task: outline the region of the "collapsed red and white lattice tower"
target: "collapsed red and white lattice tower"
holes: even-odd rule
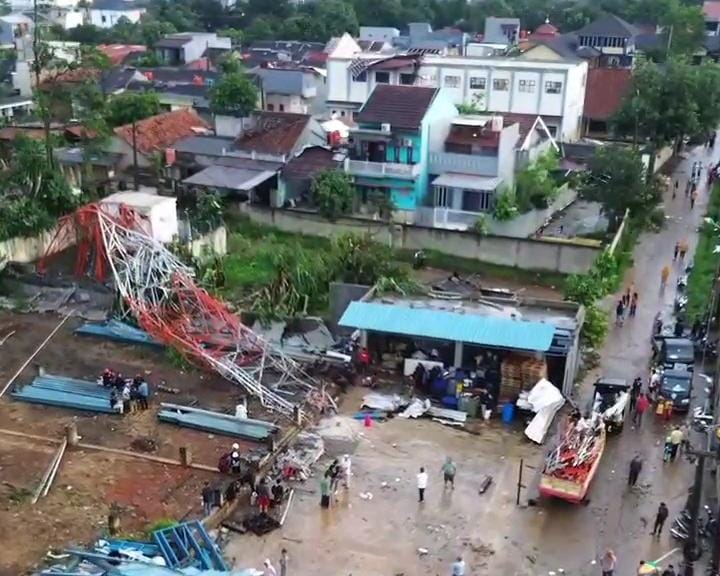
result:
[[[239,385],[269,408],[289,416],[303,406],[319,409],[333,400],[295,362],[250,329],[220,301],[196,284],[193,270],[185,265],[161,243],[153,239],[146,230],[147,224],[136,212],[124,206],[113,210],[105,204],[91,204],[62,219],[55,238],[39,266],[41,271],[45,268],[47,259],[60,247],[76,244],[77,252],[75,275],[91,273],[101,282],[111,275],[120,294],[136,318],[140,326],[159,342],[172,347],[191,360],[207,366],[228,380]]]

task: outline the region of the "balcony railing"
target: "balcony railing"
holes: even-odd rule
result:
[[[429,154],[429,169],[432,174],[440,174],[446,172],[457,172],[465,174],[488,176],[496,176],[498,169],[498,161],[497,156],[482,156],[443,152],[434,152]]]
[[[360,176],[381,177],[390,177],[414,179],[420,175],[422,167],[418,164],[406,164],[383,162],[377,162],[345,159],[345,171],[349,174]]]
[[[473,227],[476,221],[485,213],[456,210],[442,207],[424,207],[416,210],[416,223],[436,228],[440,228],[456,230],[466,230]]]

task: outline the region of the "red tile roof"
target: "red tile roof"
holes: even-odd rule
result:
[[[137,148],[139,152],[146,154],[158,151],[171,146],[180,139],[197,134],[201,131],[209,129],[209,125],[190,109],[182,109],[154,116],[141,121],[136,124],[137,136]],[[124,125],[114,129],[116,135],[132,146],[132,125]]]
[[[215,68],[208,57],[202,57],[198,59],[188,63],[183,67],[187,70],[202,71],[214,71]]]
[[[584,109],[584,117],[594,120],[608,120],[617,112],[621,105],[624,97],[631,85],[631,71],[626,69],[606,68],[593,68],[588,71]]]
[[[141,53],[146,51],[147,47],[143,45],[117,44],[106,44],[97,46],[98,50],[109,58],[112,65],[115,66],[122,64],[129,55],[135,53]]]
[[[720,1],[714,0],[708,0],[703,3],[702,9],[706,20],[713,21],[720,21]]]
[[[259,112],[254,114],[255,128],[246,131],[234,144],[235,149],[271,154],[289,154],[293,150],[311,118],[310,115],[275,112]]]
[[[450,126],[450,130],[445,142],[450,144],[467,145],[474,145],[484,147],[493,148],[499,145],[500,132],[495,132],[488,128],[476,126],[454,124]]]
[[[435,98],[439,90],[435,88],[413,86],[391,85],[382,84],[376,86],[369,98],[356,117],[357,123],[378,124],[389,123],[393,128],[412,130],[418,130],[425,115]]]

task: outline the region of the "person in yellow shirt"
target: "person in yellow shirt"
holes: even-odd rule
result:
[[[684,434],[682,430],[679,426],[675,426],[670,435],[671,450],[670,459],[672,461],[674,461],[677,455],[679,448],[682,443],[684,439]]]
[[[670,267],[666,265],[662,268],[661,273],[661,291],[662,289],[663,291],[667,284],[670,274]]]

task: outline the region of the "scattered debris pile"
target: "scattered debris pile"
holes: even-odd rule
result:
[[[374,392],[367,394],[363,397],[362,410],[354,416],[359,419],[370,418],[377,420],[381,420],[396,414],[403,418],[417,418],[423,416],[430,416],[432,420],[449,426],[464,427],[467,417],[467,412],[433,406],[429,399],[414,398],[410,400],[396,394],[386,394]]]
[[[276,458],[275,467],[284,479],[289,479],[306,480],[312,475],[312,467],[322,456],[325,450],[323,438],[318,434],[305,431],[299,434],[293,444]]]

